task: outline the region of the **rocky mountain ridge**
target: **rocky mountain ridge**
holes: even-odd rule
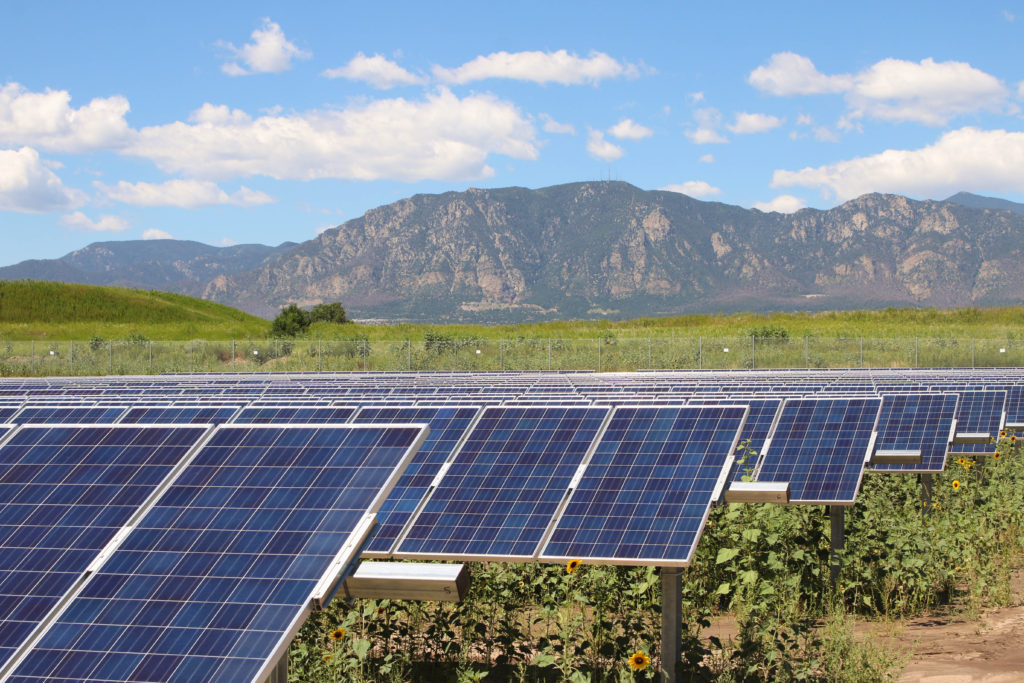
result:
[[[766,213],[664,191],[645,191],[623,182],[570,183],[536,190],[512,187],[414,196],[367,212],[304,243],[263,249],[252,266],[239,256],[228,265],[210,256],[179,259],[170,267],[180,278],[173,291],[192,293],[268,317],[291,301],[304,306],[339,300],[357,318],[496,322],[581,317],[614,317],[741,310],[800,310],[918,305],[942,307],[1020,303],[1024,287],[1021,263],[1024,217],[1011,211],[969,207],[950,201],[917,201],[896,195],[868,194],[826,211],[807,209],[792,214]],[[94,254],[89,276],[98,279],[103,259]],[[62,258],[81,270],[84,256]],[[110,264],[107,273],[122,273],[121,267]]]

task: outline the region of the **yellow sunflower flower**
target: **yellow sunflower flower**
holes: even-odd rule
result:
[[[330,638],[334,641],[338,641],[342,640],[345,636],[347,632],[344,628],[339,627],[333,630],[330,634]]]
[[[959,490],[961,487],[961,482],[958,480],[954,480],[952,483],[952,488],[955,490]]]
[[[580,559],[572,559],[567,563],[566,567],[566,571],[569,575],[573,573],[581,566],[582,562]]]
[[[641,650],[639,650],[629,657],[629,664],[630,668],[636,671],[640,671],[646,669],[650,663],[650,659],[646,653]]]

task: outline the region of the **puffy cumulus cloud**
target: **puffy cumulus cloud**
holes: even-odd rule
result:
[[[698,160],[701,163],[714,163],[715,159],[714,155],[709,153],[701,156]]]
[[[95,221],[79,211],[74,212],[61,217],[59,222],[62,226],[71,230],[93,232],[124,232],[132,227],[130,222],[118,216],[110,215],[103,215]]]
[[[818,126],[813,129],[814,138],[818,141],[823,142],[839,142],[839,135],[833,130],[825,126]]]
[[[856,74],[825,75],[818,71],[810,58],[787,52],[773,55],[768,64],[753,70],[747,80],[755,87],[772,95],[785,96],[830,93],[844,93],[850,112],[843,118],[848,126],[853,119],[866,117],[895,122],[912,121],[930,125],[943,125],[956,116],[984,110],[997,112],[1007,110],[1009,91],[998,79],[964,62],[949,61],[936,63],[931,57],[918,62],[895,59],[885,59]]]
[[[486,93],[460,98],[444,88],[421,101],[398,99],[378,100],[340,110],[312,111],[294,115],[251,117],[240,111],[207,104],[192,115],[190,123],[179,122],[142,129],[126,153],[151,160],[163,170],[211,180],[258,175],[301,180],[324,178],[371,180],[383,178],[413,182],[424,179],[461,180],[490,177],[494,170],[486,164],[489,154],[500,154],[529,161],[538,157],[534,127],[514,105]]]
[[[1024,132],[1008,132],[1004,130],[980,130],[971,126],[945,133],[935,144],[916,150],[887,150],[879,154],[797,171],[777,170],[773,173],[772,187],[804,187],[818,189],[827,197],[845,200],[870,192],[887,192],[930,197],[947,196],[958,191],[1009,192],[1024,192]]]
[[[145,230],[142,234],[142,239],[147,240],[177,239],[173,235],[163,230],[153,228]]]
[[[680,184],[672,184],[661,187],[660,190],[675,192],[698,198],[717,196],[721,194],[721,189],[713,186],[704,181],[688,181]]]
[[[417,85],[425,83],[426,79],[410,72],[397,64],[378,54],[368,58],[364,53],[360,52],[344,66],[326,70],[321,74],[328,78],[341,78],[365,82],[377,89],[385,90],[393,87],[407,85]]]
[[[592,158],[608,162],[616,160],[620,158],[624,155],[624,150],[620,147],[606,140],[602,131],[592,130],[589,133],[586,149]]]
[[[752,208],[765,212],[776,212],[786,214],[793,213],[805,207],[806,205],[805,201],[797,197],[790,195],[781,195],[768,202],[762,202],[754,203]]]
[[[694,121],[698,127],[685,131],[685,135],[695,144],[706,144],[725,143],[729,141],[719,131],[721,124],[721,113],[714,107],[699,109],[694,113]]]
[[[754,69],[748,77],[748,82],[756,88],[773,95],[784,96],[843,92],[849,88],[851,83],[850,77],[845,75],[831,76],[820,73],[808,57],[789,52],[773,54],[768,63]]]
[[[627,118],[608,129],[608,133],[619,139],[638,140],[652,136],[653,132],[651,129],[636,123],[631,119]]]
[[[567,123],[562,123],[555,120],[548,114],[541,114],[540,117],[543,122],[542,129],[546,132],[556,134],[566,134],[575,135],[576,131],[574,125]]]
[[[753,113],[741,112],[736,114],[734,123],[726,127],[735,134],[749,134],[765,132],[781,126],[784,121],[780,118],[770,115],[759,113]]]
[[[302,50],[287,40],[280,26],[268,18],[264,18],[262,26],[251,33],[251,42],[236,48],[232,43],[221,41],[219,45],[228,49],[238,61],[228,62],[222,65],[222,71],[231,76],[248,75],[254,73],[279,73],[291,68],[293,59],[308,59],[313,55],[309,52]],[[244,63],[246,67],[240,66],[239,61]]]
[[[435,78],[445,83],[464,84],[474,81],[492,78],[500,78],[527,81],[540,84],[555,83],[563,85],[596,84],[603,80],[621,77],[636,77],[641,72],[637,66],[619,61],[601,52],[591,52],[588,57],[582,58],[563,49],[555,52],[530,51],[511,53],[503,51],[480,56],[454,69],[435,66],[433,70]]]
[[[49,169],[41,159],[37,151],[27,146],[17,150],[0,150],[0,210],[33,213],[41,213],[55,211],[66,211],[82,205],[87,199],[86,194],[78,190],[64,186],[59,177]]]
[[[14,146],[26,146],[58,152],[77,153],[100,149],[115,148],[125,144],[132,132],[124,116],[130,109],[128,101],[123,97],[95,98],[85,105],[76,109],[70,106],[71,95],[65,90],[28,91],[18,83],[11,82],[0,88],[0,144]]]
[[[170,206],[182,208],[197,208],[221,205],[232,205],[244,207],[255,206],[273,203],[274,199],[263,192],[255,191],[243,186],[234,193],[229,194],[211,181],[186,180],[173,180],[157,184],[144,182],[134,183],[123,181],[114,186],[108,186],[96,181],[93,185],[105,196],[114,201],[140,206]]]
[[[942,125],[955,116],[981,110],[1000,111],[1008,96],[1008,91],[998,79],[963,62],[950,61],[938,63],[929,58],[917,63],[894,59],[882,60],[857,76],[853,87],[846,96],[854,115],[864,115],[890,121],[915,121],[929,125]]]

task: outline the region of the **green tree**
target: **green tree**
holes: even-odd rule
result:
[[[340,302],[325,304],[318,304],[313,307],[309,314],[311,322],[328,322],[340,324],[349,322],[346,316],[345,310]]]
[[[278,337],[287,336],[294,337],[307,331],[311,324],[311,320],[310,313],[300,308],[293,303],[282,309],[278,316],[272,321],[271,334]]]

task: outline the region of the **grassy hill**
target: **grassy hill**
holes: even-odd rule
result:
[[[267,321],[230,307],[182,295],[151,290],[138,290],[44,281],[15,280],[0,282],[0,338],[11,340],[47,339],[54,340],[74,339],[79,340],[100,337],[118,339],[143,336],[150,339],[169,340],[194,338],[209,339],[224,339],[266,336],[270,328]]]

